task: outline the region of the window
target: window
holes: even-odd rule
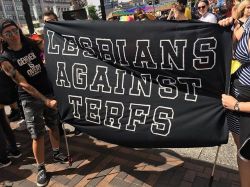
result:
[[[23,15],[19,15],[19,19],[21,20],[25,20],[25,16]]]
[[[12,5],[5,5],[5,10],[8,11],[14,11],[14,9]]]
[[[16,6],[16,10],[22,11],[23,10],[22,6],[18,5]]]

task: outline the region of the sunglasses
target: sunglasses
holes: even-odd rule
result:
[[[17,28],[15,28],[2,34],[4,36],[8,38],[9,38],[15,35],[19,34],[19,29]]]
[[[198,10],[203,9],[207,6],[204,5],[197,8],[200,9]]]
[[[51,18],[53,19],[44,20],[45,23],[51,21],[59,21],[55,18]]]

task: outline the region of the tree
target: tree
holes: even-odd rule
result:
[[[33,34],[34,32],[34,28],[31,15],[30,11],[30,7],[28,1],[26,0],[22,0],[22,7],[24,11],[24,14],[28,28],[30,34]]]
[[[99,18],[97,14],[97,11],[95,6],[92,6],[88,7],[88,10],[90,18],[94,20],[98,20]]]

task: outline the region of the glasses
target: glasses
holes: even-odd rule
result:
[[[57,19],[47,19],[49,20],[45,20],[45,22],[53,21],[57,21]]]
[[[4,36],[8,38],[9,38],[15,35],[19,34],[19,29],[18,28],[14,28],[14,29],[8,31],[2,34]]]
[[[207,6],[204,5],[197,8],[200,9],[198,10],[203,9]]]

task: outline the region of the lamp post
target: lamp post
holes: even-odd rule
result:
[[[105,9],[104,0],[100,0],[100,4],[102,19],[105,20],[106,20],[106,16]]]
[[[28,1],[26,0],[21,0],[22,2],[22,6],[24,13],[26,21],[28,28],[30,34],[33,34],[34,32],[34,28],[31,15],[30,11],[30,7]]]

